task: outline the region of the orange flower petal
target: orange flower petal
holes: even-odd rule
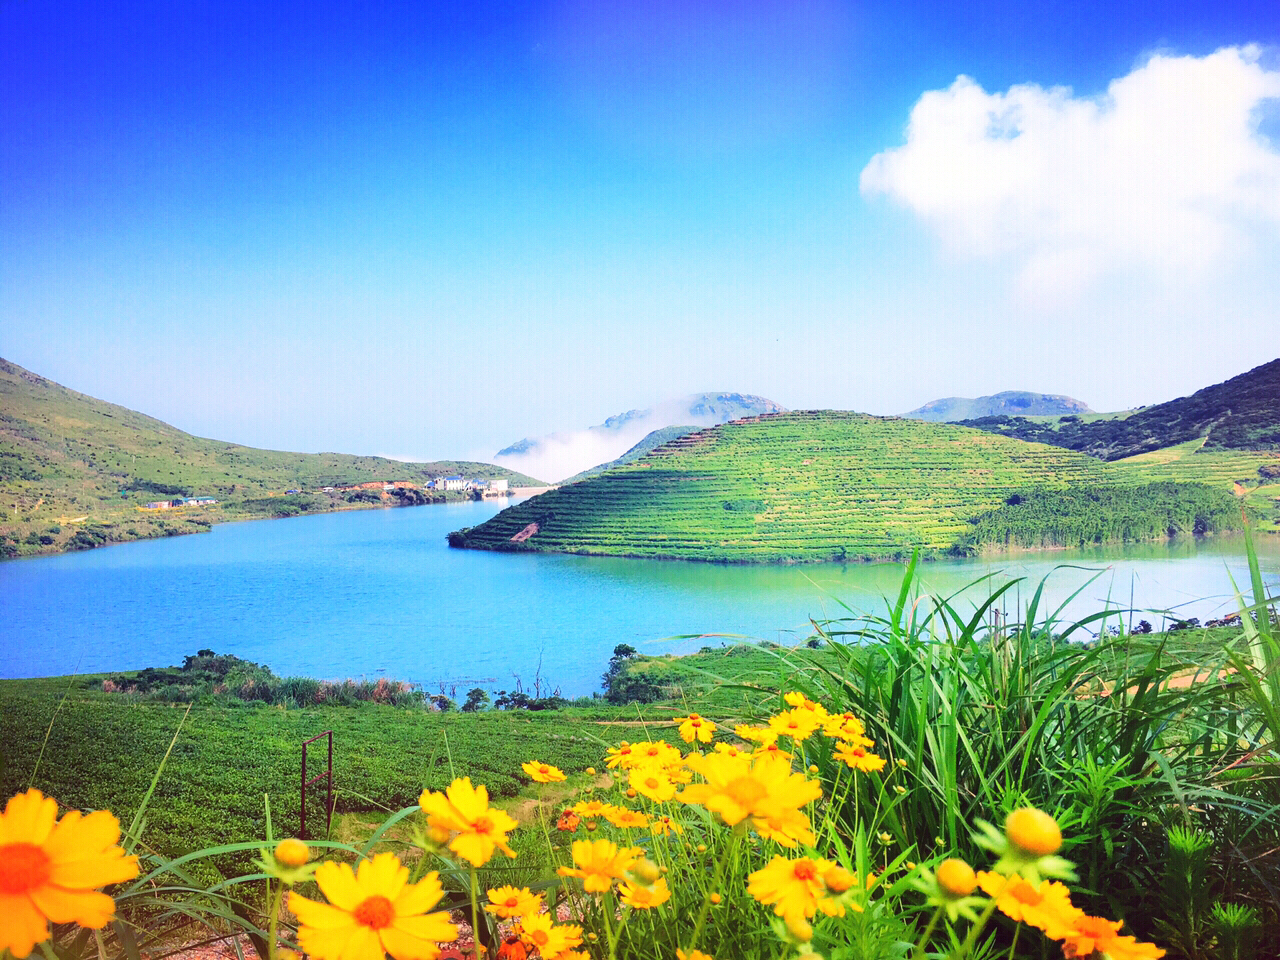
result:
[[[12,896],[0,894],[0,916],[4,921],[0,926],[0,949],[8,948],[17,960],[24,960],[32,951],[35,945],[49,939],[50,933],[45,918],[26,896]]]
[[[100,929],[114,916],[114,902],[110,896],[92,891],[70,891],[46,884],[28,892],[32,902],[48,919],[55,923],[74,922],[84,927]]]
[[[0,817],[0,843],[23,842],[39,846],[47,839],[53,828],[57,815],[57,802],[44,796],[39,790],[31,789],[24,793],[15,795],[7,802],[4,812]]]

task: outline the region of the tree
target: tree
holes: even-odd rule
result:
[[[472,689],[467,692],[466,699],[461,708],[462,712],[477,712],[486,709],[490,704],[490,695],[484,690],[478,687]]]

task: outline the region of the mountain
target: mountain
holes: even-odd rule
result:
[[[281,515],[361,504],[422,502],[421,489],[341,491],[339,487],[378,481],[402,481],[419,488],[431,477],[458,474],[480,479],[505,478],[512,485],[540,485],[537,480],[498,466],[469,462],[408,463],[380,458],[328,453],[310,454],[269,451],[194,436],[144,414],[76,392],[0,358],[0,557],[203,530],[218,520]],[[175,497],[210,497],[219,502],[173,510],[145,510],[145,504]]]
[[[965,421],[966,426],[1021,439],[1046,443],[1107,460],[1117,460],[1203,439],[1202,450],[1280,450],[1280,358],[1226,381],[1202,389],[1191,395],[1148,407],[1117,419],[1087,420],[1065,417],[1055,423],[1039,423],[1020,417],[994,416]]]
[[[905,556],[917,547],[934,552],[976,547],[971,536],[978,518],[1001,509],[1007,510],[983,529],[1002,543],[1098,541],[1166,536],[1169,530],[1206,531],[1239,523],[1238,505],[1224,487],[1172,483],[1152,484],[1142,471],[1110,466],[1081,454],[950,425],[837,411],[801,411],[752,418],[700,430],[669,442],[636,461],[510,507],[482,525],[450,535],[457,547],[692,559],[722,562],[793,562]],[[1080,522],[1064,525],[1057,500],[1065,502]],[[1006,513],[1026,499],[1027,509],[1011,519]],[[1080,490],[1097,492],[1066,501],[1064,494]]]
[[[675,425],[654,430],[629,449],[620,457],[608,463],[598,465],[581,472],[562,482],[566,484],[577,482],[599,474],[609,469],[627,464],[639,459],[659,447],[675,439],[698,430],[698,427],[689,425]]]
[[[608,418],[601,424],[576,431],[555,433],[538,438],[525,438],[498,451],[494,459],[501,465],[556,482],[617,459],[653,431],[666,427],[684,424],[700,427],[712,426],[740,418],[782,412],[784,408],[764,397],[730,392],[699,394],[665,402],[652,408],[631,410]]]
[[[902,416],[932,422],[957,422],[992,416],[1050,416],[1080,414],[1091,412],[1086,404],[1068,396],[1043,394],[1023,391],[1005,391],[993,395],[974,398],[951,397],[932,401]]]

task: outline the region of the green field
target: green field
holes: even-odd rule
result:
[[[450,461],[415,463],[333,453],[311,454],[270,451],[195,437],[151,417],[80,394],[0,359],[0,556],[47,552],[112,542],[203,531],[213,522],[384,504],[380,496],[368,500],[321,489],[374,481],[401,480],[421,484],[431,477],[455,474],[478,478],[506,478],[514,486],[539,484],[529,477],[490,464]],[[172,497],[210,496],[219,504],[155,512],[141,509],[146,503]]]
[[[494,550],[530,550],[737,562],[799,562],[904,556],[916,548],[938,552],[954,548],[981,514],[997,509],[1018,491],[1049,491],[1106,484],[1133,488],[1160,478],[1146,465],[1113,466],[1081,454],[956,426],[835,411],[808,411],[774,415],[703,430],[668,443],[641,460],[509,508],[479,527],[453,535],[454,545]],[[1200,476],[1185,467],[1176,479],[1219,479],[1216,472]],[[1230,460],[1220,470],[1229,475],[1254,454]],[[512,540],[534,524],[537,531],[521,541]]]

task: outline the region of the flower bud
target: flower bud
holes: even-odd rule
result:
[[[1047,856],[1055,853],[1061,848],[1062,842],[1061,830],[1055,820],[1048,814],[1036,808],[1027,807],[1012,811],[1006,820],[1005,827],[1006,836],[1012,845],[1025,854],[1035,857]]]
[[[839,894],[844,892],[854,885],[856,878],[852,873],[838,865],[826,871],[822,878],[825,885],[831,892]]]
[[[631,869],[631,874],[643,884],[647,886],[651,885],[659,879],[661,875],[659,868],[655,863],[647,858],[641,858]]]
[[[813,936],[813,928],[802,915],[788,912],[784,918],[788,933],[797,941],[804,943],[810,941]]]
[[[936,872],[936,878],[938,886],[942,892],[948,896],[956,899],[968,896],[976,889],[977,879],[974,870],[963,860],[956,858],[949,858],[940,864]]]
[[[310,860],[311,852],[306,843],[296,838],[288,838],[279,842],[275,848],[274,853],[275,859],[285,867],[301,867]]]

